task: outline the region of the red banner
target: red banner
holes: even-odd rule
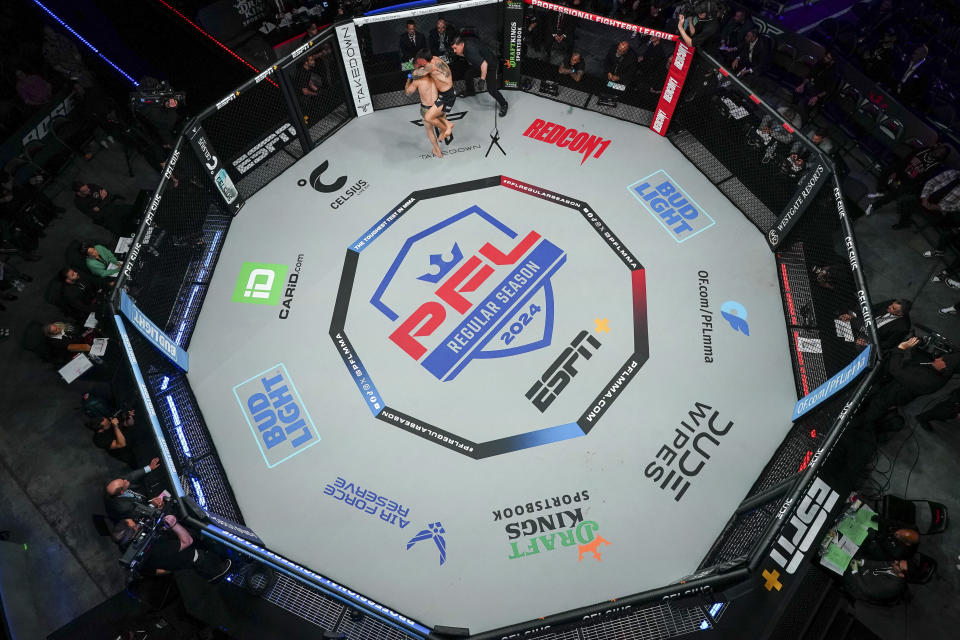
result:
[[[682,42],[677,41],[674,55],[669,70],[650,128],[661,136],[665,135],[678,100],[693,58],[694,48],[686,45]]]
[[[559,12],[578,18],[638,33],[644,35],[652,36],[671,41],[679,41],[678,35],[652,29],[646,27],[583,11],[570,7],[540,0],[524,0],[525,3],[536,7]]]

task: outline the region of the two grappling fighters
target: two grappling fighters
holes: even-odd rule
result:
[[[438,136],[433,129],[442,133],[441,137],[448,146],[452,142],[454,125],[447,120],[446,115],[450,113],[456,100],[456,95],[453,85],[453,77],[449,66],[442,58],[433,55],[429,49],[422,49],[416,55],[415,61],[416,69],[408,77],[405,88],[407,95],[419,90],[421,106],[420,110],[427,136],[433,147],[433,155],[439,158],[443,157],[438,142]]]

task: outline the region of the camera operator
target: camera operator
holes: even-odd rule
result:
[[[696,15],[686,17],[681,13],[678,17],[678,29],[681,37],[687,45],[699,48],[709,42],[717,33],[719,29],[719,24],[717,19],[718,9],[713,2],[707,0],[696,4],[693,8]]]
[[[918,397],[934,393],[946,385],[953,373],[960,369],[960,353],[950,353],[936,357],[932,360],[920,360],[925,353],[915,347],[921,343],[920,338],[914,336],[898,345],[887,358],[886,372],[891,379],[873,393],[862,414],[862,421],[868,427],[875,427],[880,419],[889,409],[902,407]]]
[[[159,468],[159,458],[153,458],[148,465],[134,471],[121,478],[117,478],[107,483],[104,489],[104,503],[107,514],[112,520],[117,521],[133,516],[139,512],[152,508],[159,508],[163,505],[164,497],[162,493],[156,495],[148,500],[147,494],[149,490],[144,481],[147,475]]]
[[[192,535],[179,523],[173,514],[163,515],[162,528],[149,543],[144,556],[140,561],[140,567],[157,575],[161,575],[187,569],[194,569],[209,582],[213,582],[224,576],[231,568],[232,562],[229,558],[224,559],[208,551],[197,548]],[[119,522],[112,531],[112,538],[124,552],[141,529],[142,525],[133,519],[128,518]]]
[[[178,133],[178,128],[181,117],[177,110],[179,106],[178,100],[174,98],[167,98],[161,102],[145,106],[140,112],[141,117],[151,126],[165,149],[172,148]]]

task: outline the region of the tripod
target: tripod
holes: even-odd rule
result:
[[[494,125],[493,130],[490,134],[491,141],[485,154],[485,158],[488,156],[494,146],[495,145],[505,157],[506,153],[499,142],[500,136],[497,123],[499,106],[495,102],[494,111]]]

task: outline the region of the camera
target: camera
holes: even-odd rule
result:
[[[941,356],[958,351],[946,337],[934,330],[925,326],[916,323],[914,326],[927,333],[922,336],[918,335],[919,342],[917,346],[930,355],[934,359]]]
[[[170,502],[165,500],[163,509],[158,509],[149,504],[143,505],[137,504],[134,518],[138,525],[137,532],[124,551],[120,559],[120,565],[132,572],[136,570],[149,549],[152,542],[164,529],[164,518],[167,514],[167,508]]]
[[[174,90],[167,81],[158,81],[152,78],[143,78],[138,91],[132,92],[129,95],[131,106],[135,109],[141,109],[148,106],[155,105],[164,106],[167,101],[174,98],[180,105],[186,102],[186,92]]]

